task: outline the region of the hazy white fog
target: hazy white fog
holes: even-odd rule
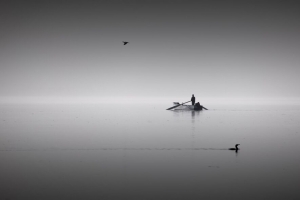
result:
[[[180,97],[172,101],[188,100],[193,93],[200,98],[295,98],[300,96],[299,62],[300,44],[300,25],[298,4],[293,1],[263,1],[98,1],[2,1],[0,8],[1,17],[0,22],[0,96],[5,99],[14,98],[71,98],[75,101],[79,98],[103,98],[114,99],[121,97],[126,99],[155,97],[164,98]],[[125,47],[122,41],[130,41]]]

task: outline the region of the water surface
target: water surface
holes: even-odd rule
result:
[[[72,105],[60,104],[1,104],[0,109],[0,153],[1,165],[0,192],[3,199],[231,199],[235,198],[248,199],[299,199],[300,169],[300,107],[296,106],[220,105],[210,105],[208,111],[165,111],[171,105],[153,104],[125,105],[109,104],[76,104]],[[241,144],[238,152],[226,150],[238,143]]]

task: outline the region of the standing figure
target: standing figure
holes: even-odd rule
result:
[[[194,105],[195,104],[195,100],[194,93],[191,98],[192,105]]]

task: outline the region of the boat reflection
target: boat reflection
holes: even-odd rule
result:
[[[191,116],[191,118],[192,120],[197,119],[195,118],[201,115],[203,111],[186,110],[173,110],[173,115],[176,117],[182,117],[180,116],[184,117]]]

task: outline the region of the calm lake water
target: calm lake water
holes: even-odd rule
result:
[[[266,105],[222,105],[206,106],[209,111],[170,111],[164,110],[173,105],[151,104],[123,104],[76,104],[72,105],[52,104],[0,104],[0,189],[1,199],[132,199],[136,200],[153,199],[300,199],[300,106]],[[226,149],[236,146],[234,144],[240,144],[240,149],[237,153]]]

